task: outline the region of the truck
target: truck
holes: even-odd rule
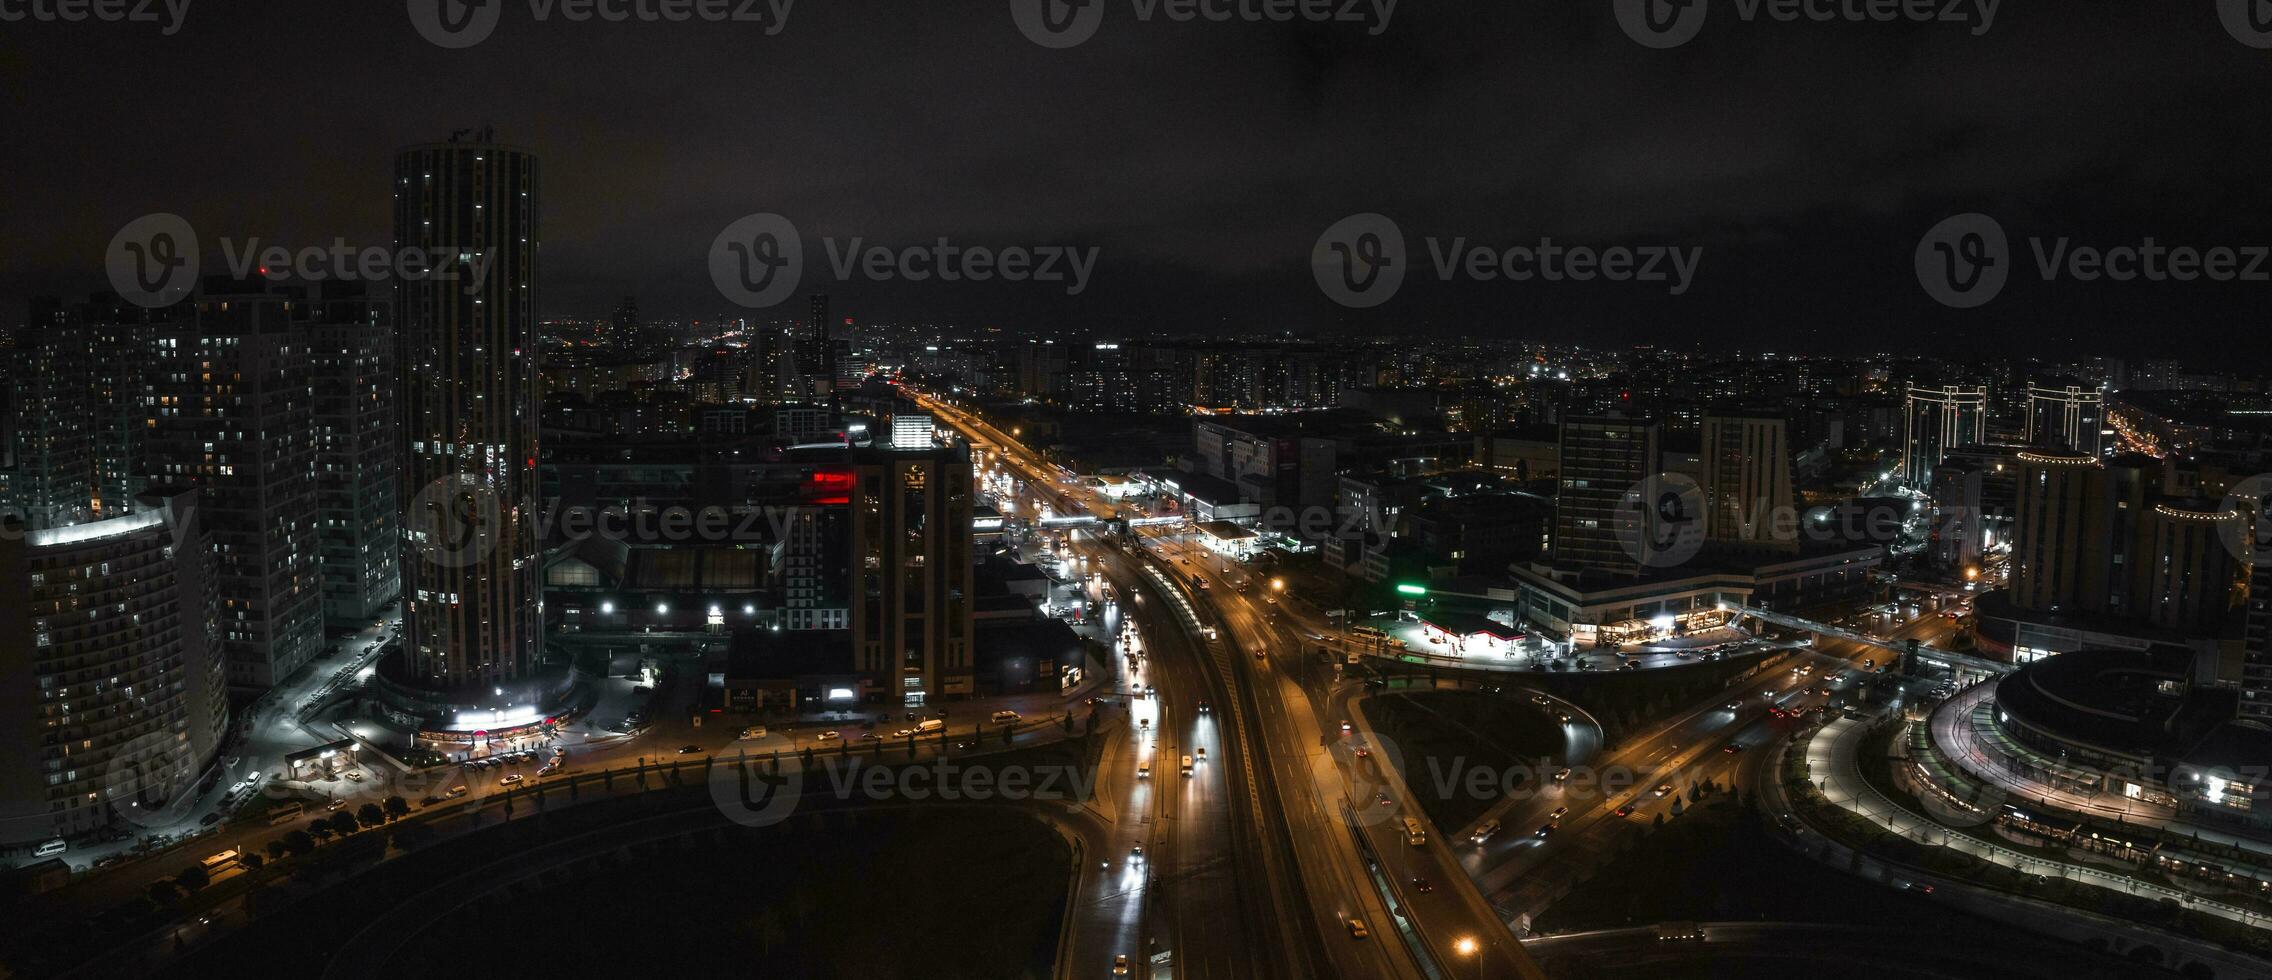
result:
[[[917,726],[916,730],[919,735],[925,735],[943,731],[946,723],[941,719],[934,718],[924,720]]]
[[[1407,843],[1413,846],[1423,846],[1428,842],[1425,827],[1417,818],[1410,816],[1404,816],[1402,821]]]

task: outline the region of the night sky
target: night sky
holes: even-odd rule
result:
[[[1968,312],[1940,308],[1919,288],[1911,256],[1925,230],[1955,212],[1991,213],[2014,237],[2070,235],[2092,244],[2272,245],[2272,144],[2261,101],[2272,88],[2272,52],[2245,47],[2221,26],[2211,0],[2004,2],[1984,37],[1966,24],[1748,23],[1718,0],[1699,38],[1675,50],[1649,50],[1625,35],[1606,2],[1401,2],[1378,37],[1364,24],[1140,23],[1132,0],[1111,0],[1093,41],[1052,51],[1019,33],[1006,0],[802,0],[776,37],[759,25],[535,22],[526,0],[509,0],[493,36],[469,50],[445,50],[420,37],[400,0],[194,3],[174,37],[149,24],[0,23],[0,82],[11,92],[0,225],[0,304],[103,289],[103,249],[121,225],[148,212],[177,211],[195,224],[217,269],[216,238],[386,244],[393,150],[484,123],[543,158],[542,308],[547,315],[603,316],[629,293],[653,316],[730,315],[704,264],[718,231],[752,211],[789,216],[808,242],[804,290],[833,292],[839,312],[864,319],[1109,333],[1414,333],[1713,348],[2195,357],[2203,363],[2264,355],[2267,283],[2042,284],[2028,266],[1992,304]],[[1327,301],[1309,274],[1309,249],[1328,225],[1359,211],[1394,217],[1423,263],[1427,236],[1516,243],[1673,244],[1704,249],[1695,285],[1681,297],[1649,284],[1442,283],[1418,272],[1387,305],[1351,312]],[[962,245],[1089,245],[1103,250],[1091,289],[1077,297],[1052,284],[835,283],[819,244],[824,235],[906,246],[946,235]]]

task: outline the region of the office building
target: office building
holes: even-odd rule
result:
[[[1911,385],[1906,394],[1903,477],[1909,486],[1921,489],[1930,487],[1932,469],[1950,448],[1986,441],[1987,388],[1977,386],[1923,386]]]
[[[16,522],[0,530],[0,728],[11,751],[0,757],[0,843],[15,845],[74,837],[117,824],[133,809],[164,808],[190,792],[211,763],[227,727],[228,703],[221,657],[209,640],[216,604],[206,572],[212,560],[199,526],[203,513],[196,490],[171,490],[145,497],[126,517],[33,531]]]
[[[1702,462],[1705,477],[1701,482],[1706,508],[1706,538],[1716,544],[1742,548],[1795,552],[1799,546],[1796,505],[1791,472],[1791,455],[1785,419],[1772,416],[1706,413],[1703,423]]]
[[[440,276],[396,280],[397,354],[401,407],[404,639],[408,679],[421,686],[451,688],[511,680],[532,671],[540,658],[542,638],[536,530],[539,409],[535,277],[540,239],[538,162],[530,153],[494,143],[487,133],[404,149],[396,159],[394,210],[396,246],[461,257]],[[487,273],[475,276],[477,256]]]
[[[918,412],[901,412],[891,416],[891,431],[890,446],[895,449],[911,450],[931,448],[934,444],[934,420],[929,414]]]
[[[2104,389],[2067,385],[2059,388],[2032,384],[2028,390],[2026,442],[2031,446],[2069,451],[2094,456],[2101,456],[2104,446]]]
[[[921,704],[940,698],[970,695],[973,675],[972,465],[966,447],[913,450],[853,450],[850,513],[851,570],[855,583],[850,596],[853,656],[856,669],[877,684],[887,703]]]
[[[1634,537],[1636,530],[1647,540],[1646,529],[1627,527],[1621,536],[1619,525],[1622,506],[1629,523],[1634,516],[1648,513],[1650,508],[1627,502],[1657,470],[1659,462],[1659,429],[1655,424],[1616,416],[1581,416],[1564,419],[1560,429],[1559,464],[1560,477],[1551,556],[1557,566],[1578,570],[1597,570],[1634,574],[1642,568]]]

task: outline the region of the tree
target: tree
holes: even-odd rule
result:
[[[272,859],[280,859],[288,853],[288,847],[285,836],[270,839],[265,846],[266,854]]]
[[[356,820],[363,828],[377,827],[386,822],[386,814],[378,804],[366,803],[356,810]]]
[[[184,892],[193,893],[204,888],[211,883],[210,874],[200,865],[190,865],[175,876],[174,881]]]
[[[297,830],[286,833],[282,838],[287,853],[296,856],[312,852],[316,846],[316,841],[310,832]]]
[[[249,871],[257,871],[264,866],[265,860],[263,856],[257,853],[245,853],[240,858],[240,864]]]
[[[170,906],[181,898],[180,888],[170,879],[160,879],[150,883],[146,888],[147,897],[154,903],[161,906]]]
[[[352,814],[343,810],[331,817],[331,826],[336,834],[343,837],[353,834],[360,828],[357,818]]]
[[[328,817],[318,817],[309,821],[306,833],[319,841],[328,841],[334,834],[334,830]]]
[[[390,795],[383,800],[381,805],[387,818],[391,820],[400,819],[411,812],[408,802],[402,797],[398,795]]]

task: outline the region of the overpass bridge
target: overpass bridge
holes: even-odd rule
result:
[[[2004,676],[2016,670],[2017,665],[1926,645],[1914,640],[1887,640],[1841,627],[1749,605],[1733,608],[1731,624],[1739,624],[1746,617],[1823,636],[1835,637],[1946,667],[1954,671],[1969,671],[1992,676]]]

